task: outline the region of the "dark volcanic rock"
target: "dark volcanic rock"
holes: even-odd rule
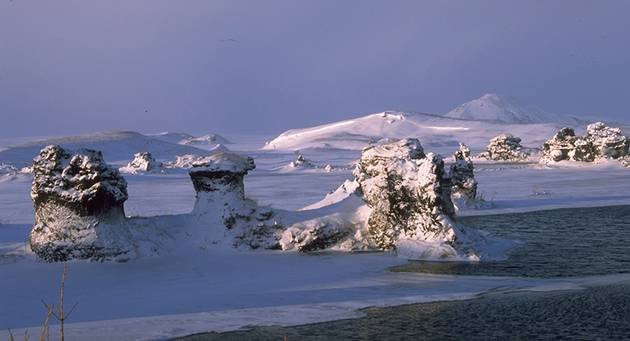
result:
[[[127,184],[116,169],[106,164],[101,153],[93,150],[80,150],[74,155],[58,146],[52,145],[44,148],[34,160],[32,169],[33,179],[31,194],[35,209],[35,223],[30,235],[30,246],[37,255],[47,261],[63,261],[74,258],[99,260],[108,259],[125,260],[131,255],[131,236],[124,223],[125,219],[123,205],[127,198]]]
[[[467,202],[475,200],[477,196],[477,190],[478,184],[474,176],[474,165],[470,156],[471,154],[470,149],[464,144],[460,143],[460,149],[453,155],[454,163],[451,165],[449,174],[450,176],[453,196],[462,198]]]

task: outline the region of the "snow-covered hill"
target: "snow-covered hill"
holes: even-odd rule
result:
[[[487,94],[479,98],[463,104],[445,115],[387,111],[309,128],[288,130],[265,144],[262,150],[296,150],[312,148],[332,148],[358,150],[368,145],[384,139],[398,139],[411,137],[420,139],[423,145],[437,152],[456,149],[459,142],[464,142],[474,150],[479,151],[485,148],[491,138],[505,133],[520,137],[526,147],[539,148],[543,142],[551,137],[562,127],[570,127],[579,132],[583,131],[585,126],[592,121],[565,115],[548,114],[540,110],[521,105],[515,100],[493,94]],[[620,126],[626,135],[630,133],[629,126],[611,122],[610,126]]]
[[[513,124],[554,123],[569,126],[583,125],[583,121],[570,116],[555,114],[549,114],[535,107],[523,105],[513,98],[498,95],[490,93],[465,103],[445,114],[446,117],[459,119],[484,121]]]
[[[192,154],[207,155],[207,151],[193,147],[170,142],[135,132],[99,132],[94,133],[38,140],[8,147],[0,152],[0,161],[18,167],[29,166],[32,160],[45,145],[57,144],[68,149],[88,148],[102,151],[105,159],[109,162],[123,161],[125,163],[133,158],[134,154],[140,152],[149,152],[157,159],[175,159],[175,155]]]
[[[263,150],[297,150],[311,148],[333,148],[358,150],[372,143],[387,139],[414,137],[420,139],[423,145],[433,150],[457,149],[459,142],[464,142],[474,149],[479,150],[485,148],[491,138],[503,133],[510,133],[523,139],[523,145],[530,147],[537,147],[554,134],[561,125],[556,123],[511,124],[473,120],[468,120],[421,113],[409,113],[388,111],[305,129],[295,129],[287,131],[265,144]]]

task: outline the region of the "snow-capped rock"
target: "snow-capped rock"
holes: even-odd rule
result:
[[[231,141],[224,137],[220,135],[216,134],[209,134],[196,137],[188,137],[184,138],[179,141],[180,144],[189,145],[213,145],[220,144],[224,145],[227,144],[231,144]]]
[[[124,173],[130,173],[134,174],[152,172],[157,171],[161,168],[161,164],[155,160],[150,152],[142,152],[134,154],[133,160],[128,163],[126,167],[121,167],[119,170]]]
[[[474,165],[471,156],[471,150],[464,144],[460,142],[460,147],[453,157],[453,163],[450,167],[449,176],[451,180],[451,188],[453,199],[462,199],[466,202],[471,202],[475,200],[477,196],[477,190],[478,184],[474,174]]]
[[[480,156],[495,161],[523,161],[529,156],[528,152],[524,151],[521,145],[521,138],[508,134],[501,134],[491,139],[486,152],[481,154]]]
[[[189,172],[196,194],[196,198],[192,215],[200,217],[201,221],[208,221],[212,225],[219,225],[230,231],[235,246],[244,245],[253,248],[261,247],[271,249],[278,248],[279,231],[282,227],[274,218],[275,214],[273,210],[259,206],[255,201],[246,198],[244,186],[244,176],[256,167],[254,161],[251,157],[245,157],[232,153],[219,153],[208,157],[202,162],[194,163]]]
[[[596,122],[587,126],[586,133],[584,137],[585,140],[593,144],[597,151],[598,156],[606,158],[616,159],[628,155],[628,150],[630,146],[630,139],[622,134],[621,129],[606,126],[603,122]]]
[[[393,249],[399,240],[416,238],[426,240],[442,239],[446,242],[453,242],[455,238],[450,220],[455,212],[450,197],[450,187],[445,181],[444,164],[439,156],[432,154],[425,155],[422,147],[417,139],[406,139],[394,143],[366,148],[355,171],[355,177],[365,202],[373,209],[367,221],[369,236],[380,249]]]
[[[311,161],[306,159],[303,154],[298,154],[296,160],[291,162],[289,166],[293,168],[316,168],[316,165],[311,162]]]
[[[418,139],[404,139],[396,142],[365,148],[354,172],[354,181],[344,183],[338,190],[326,197],[321,204],[312,205],[313,213],[330,210],[321,217],[291,226],[286,229],[280,242],[283,249],[314,250],[325,248],[360,249],[395,249],[399,254],[422,259],[459,259],[476,260],[483,256],[482,246],[486,238],[473,230],[468,231],[454,224],[454,209],[451,197],[451,180],[445,172],[443,159],[434,153],[425,154]],[[343,212],[350,208],[353,214]]]
[[[542,160],[547,161],[556,161],[567,160],[574,156],[575,145],[577,137],[576,138],[575,131],[571,128],[566,127],[561,129],[549,140],[544,143],[542,149]]]
[[[570,128],[563,128],[550,139],[543,144],[541,162],[556,162],[564,160],[587,162],[592,162],[602,158],[607,159],[617,159],[625,157],[628,153],[628,149],[630,145],[630,140],[622,134],[620,128],[611,128],[600,122],[596,122],[587,126],[586,133],[583,137],[576,136],[574,130]]]
[[[65,261],[71,259],[84,259],[101,260],[110,259],[125,260],[133,255],[131,235],[125,223],[123,204],[127,197],[127,184],[116,169],[106,164],[100,152],[92,150],[79,150],[74,155],[55,144],[42,149],[33,162],[32,171],[34,177],[31,194],[35,209],[35,222],[30,235],[30,247],[41,258],[47,261]]]

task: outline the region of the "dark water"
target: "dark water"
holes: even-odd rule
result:
[[[564,209],[526,213],[459,218],[460,224],[488,231],[497,236],[525,241],[525,245],[513,251],[508,259],[503,261],[474,263],[413,261],[408,264],[394,268],[393,271],[418,272],[444,274],[541,277],[540,278],[626,273],[630,272],[630,206],[614,206],[616,207]]]
[[[614,285],[577,291],[542,293],[493,293],[472,300],[429,303],[378,309],[366,309],[367,317],[292,327],[259,327],[245,331],[201,334],[182,339],[190,341],[275,340],[327,340],[625,340],[630,339],[630,285]]]
[[[258,327],[247,330],[224,333],[208,333],[183,338],[190,341],[213,340],[326,340],[630,340],[630,283],[596,287],[576,291],[536,292],[494,292],[471,300],[428,303],[386,308],[365,309],[367,317],[292,327]],[[461,218],[459,223],[488,231],[498,236],[525,241],[526,245],[514,251],[506,261],[473,263],[412,262],[392,270],[446,274],[545,277],[586,276],[630,272],[630,206],[569,209],[516,214]]]

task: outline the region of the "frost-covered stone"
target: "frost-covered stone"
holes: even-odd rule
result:
[[[314,168],[317,166],[314,164],[309,160],[305,158],[303,154],[298,154],[298,155],[295,161],[290,162],[290,167],[295,168]]]
[[[41,258],[48,261],[63,261],[75,258],[97,260],[112,259],[125,260],[133,254],[131,243],[131,235],[126,226],[123,205],[127,198],[127,184],[116,169],[106,164],[101,153],[93,150],[81,150],[72,154],[55,144],[44,148],[34,160],[32,168],[33,180],[31,195],[35,210],[35,223],[30,235],[30,247]]]
[[[307,207],[311,219],[289,226],[283,233],[280,243],[283,250],[313,251],[326,248],[346,250],[369,249],[395,250],[401,255],[423,259],[479,259],[481,253],[475,248],[485,242],[485,237],[475,231],[466,231],[454,223],[454,207],[451,197],[452,181],[445,172],[444,163],[441,157],[432,153],[426,155],[418,139],[406,139],[365,148],[354,172],[354,181],[348,181],[320,202]],[[463,146],[458,155],[465,164],[470,158],[469,151]],[[471,174],[458,170],[462,180]]]
[[[584,139],[592,144],[595,148],[599,157],[617,159],[628,155],[628,149],[630,145],[630,141],[627,137],[623,135],[620,128],[607,127],[603,122],[597,122],[587,126],[586,132]]]
[[[559,131],[549,140],[544,143],[542,149],[542,159],[549,161],[558,161],[570,159],[574,154],[575,147],[577,136],[576,138],[575,131],[571,128],[565,127]]]
[[[367,222],[370,237],[381,249],[391,249],[399,239],[414,238],[426,239],[445,238],[449,240],[453,237],[449,221],[455,211],[450,197],[450,187],[445,179],[443,159],[432,153],[425,155],[419,141],[415,139],[406,139],[395,143],[365,149],[355,172],[355,176],[366,203],[373,209]]]
[[[453,163],[450,167],[449,175],[451,180],[452,194],[454,198],[463,198],[467,203],[475,200],[477,196],[477,191],[478,183],[474,176],[474,165],[471,156],[471,150],[464,144],[460,143],[460,147],[453,157]]]
[[[568,160],[586,162],[592,162],[601,158],[606,158],[617,159],[628,155],[628,148],[630,145],[630,140],[622,134],[620,129],[608,127],[600,122],[596,122],[587,126],[586,133],[583,137],[576,136],[574,130],[570,128],[563,128],[550,139],[543,144],[541,161],[546,162]]]
[[[133,173],[134,174],[139,173],[152,172],[158,170],[162,165],[155,160],[150,152],[142,152],[134,154],[133,160],[128,163],[126,167],[122,167],[120,170],[123,172]]]
[[[491,139],[486,152],[480,155],[481,156],[493,161],[521,161],[526,159],[530,154],[524,151],[521,145],[521,139],[510,134],[501,134]]]
[[[196,199],[192,213],[212,223],[216,221],[226,229],[232,231],[235,246],[245,245],[251,248],[263,248],[274,249],[279,248],[278,241],[282,226],[275,218],[275,212],[270,209],[261,207],[255,202],[246,198],[244,186],[244,176],[251,170],[255,169],[255,164],[253,158],[231,153],[218,153],[207,157],[201,162],[195,162],[189,172],[196,194]]]

